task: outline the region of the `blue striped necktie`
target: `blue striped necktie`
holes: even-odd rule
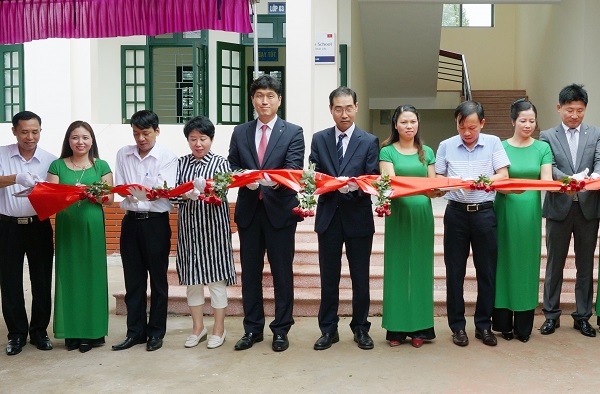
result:
[[[568,130],[569,134],[568,145],[569,143],[570,152],[572,157],[572,161],[574,168],[576,165],[576,158],[578,146],[578,140],[577,129],[570,128]],[[576,167],[575,170],[577,170]]]
[[[337,155],[340,166],[343,160],[343,139],[347,136],[345,135],[347,134],[343,133],[338,136],[337,149]]]

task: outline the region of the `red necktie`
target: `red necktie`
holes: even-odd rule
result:
[[[262,132],[262,134],[257,151],[258,155],[259,164],[262,165],[265,153],[267,148],[268,142],[267,133],[268,125],[264,124],[261,128]]]

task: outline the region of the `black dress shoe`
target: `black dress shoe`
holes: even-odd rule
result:
[[[514,334],[511,332],[502,332],[501,334],[504,339],[508,341],[512,340],[514,338]]]
[[[272,347],[273,351],[279,352],[287,350],[289,346],[289,341],[286,334],[274,334],[273,338]]]
[[[333,343],[335,343],[339,342],[339,333],[337,330],[333,333],[323,333],[321,337],[315,342],[314,347],[315,350],[323,350],[327,349],[331,347]]]
[[[146,349],[148,351],[153,351],[157,350],[161,348],[163,344],[163,339],[158,337],[149,337],[147,342]]]
[[[531,336],[527,335],[525,336],[516,336],[516,338],[520,341],[524,343],[527,343],[529,341],[530,337]]]
[[[590,325],[589,321],[585,319],[580,319],[582,320],[576,320],[574,321],[574,325],[573,327],[578,330],[585,336],[591,337],[595,337],[596,336],[596,332],[594,328]]]
[[[91,342],[84,340],[82,340],[79,347],[79,351],[82,353],[85,353],[91,350],[92,349],[92,345]]]
[[[139,344],[146,343],[146,338],[134,338],[126,337],[121,343],[112,346],[112,350],[116,351],[129,349],[130,348],[135,345]]]
[[[35,337],[30,337],[30,342],[31,344],[36,346],[38,350],[51,350],[53,349],[53,345],[47,335],[43,336]]]
[[[263,341],[264,337],[262,333],[245,333],[239,341],[235,344],[234,349],[237,350],[245,350],[250,348],[254,345],[252,344]]]
[[[497,340],[495,335],[492,331],[491,329],[484,329],[482,330],[476,329],[475,334],[476,339],[481,339],[484,344],[490,346],[496,346],[497,344]]]
[[[15,339],[9,339],[8,343],[6,347],[6,354],[9,355],[16,355],[20,353],[22,349],[26,344],[26,339],[17,338]]]
[[[356,329],[354,333],[354,341],[357,342],[359,348],[366,350],[368,350],[373,349],[374,345],[373,341],[369,335],[368,332],[362,329]]]
[[[540,333],[543,335],[547,335],[551,334],[555,332],[555,329],[560,327],[560,320],[558,319],[546,319],[545,321],[540,328]]]
[[[79,348],[80,344],[81,344],[81,340],[77,338],[65,338],[65,346],[69,352]]]
[[[469,344],[469,340],[465,330],[461,329],[456,331],[453,334],[453,343],[459,346],[463,347],[468,345]]]

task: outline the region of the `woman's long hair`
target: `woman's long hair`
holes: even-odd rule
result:
[[[422,164],[425,164],[425,155],[420,138],[420,116],[418,112],[414,106],[410,105],[402,105],[397,107],[392,118],[391,125],[391,135],[382,143],[382,147],[390,145],[400,140],[398,129],[397,131],[396,126],[399,116],[404,112],[411,112],[415,114],[419,123],[419,127],[416,132],[414,138],[414,145],[417,149],[419,159]]]

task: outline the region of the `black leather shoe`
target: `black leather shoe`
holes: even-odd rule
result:
[[[594,328],[590,325],[589,321],[585,319],[581,319],[583,320],[576,320],[574,321],[574,325],[573,327],[578,330],[585,336],[590,337],[594,337],[596,336],[596,332]]]
[[[82,353],[85,353],[91,350],[92,348],[92,343],[84,340],[82,340],[79,347],[79,351]]]
[[[476,339],[481,339],[484,344],[490,346],[496,346],[497,344],[497,340],[495,335],[492,331],[491,329],[484,329],[482,330],[476,329],[475,334]]]
[[[560,320],[558,319],[546,319],[545,321],[540,328],[540,334],[544,335],[548,335],[554,333],[556,328],[560,328]]]
[[[245,350],[251,348],[254,344],[255,343],[263,341],[264,337],[262,333],[245,333],[241,339],[235,344],[234,349],[237,350]]]
[[[514,338],[514,334],[511,332],[502,332],[501,334],[504,339],[508,341],[512,340]]]
[[[286,334],[274,334],[273,338],[272,347],[273,351],[279,352],[287,350],[289,346],[289,341]]]
[[[6,354],[9,355],[16,355],[20,353],[22,349],[26,344],[26,339],[16,338],[18,339],[10,339],[6,347]]]
[[[81,340],[76,338],[65,338],[65,346],[69,352],[79,348],[80,344],[81,344]]]
[[[44,351],[53,349],[53,345],[47,335],[39,337],[32,337],[30,338],[30,342],[31,344],[36,346],[38,350],[44,350]]]
[[[529,335],[525,336],[516,336],[516,338],[520,341],[524,343],[527,343],[529,341],[530,337]]]
[[[337,330],[333,333],[323,333],[321,337],[315,342],[314,347],[315,350],[322,350],[329,349],[332,345],[333,344],[339,342],[339,333]]]
[[[368,350],[373,349],[374,345],[373,341],[369,335],[368,332],[362,329],[356,329],[354,333],[354,341],[357,342],[359,348],[366,350]]]
[[[126,337],[125,340],[118,344],[112,346],[112,350],[116,351],[129,349],[130,348],[138,344],[146,343],[146,338],[134,338]]]
[[[157,350],[161,348],[163,344],[163,339],[158,337],[149,337],[147,342],[146,349],[148,351],[153,351]]]
[[[468,345],[469,344],[469,340],[465,330],[461,329],[453,333],[453,343],[459,346],[463,347]]]

